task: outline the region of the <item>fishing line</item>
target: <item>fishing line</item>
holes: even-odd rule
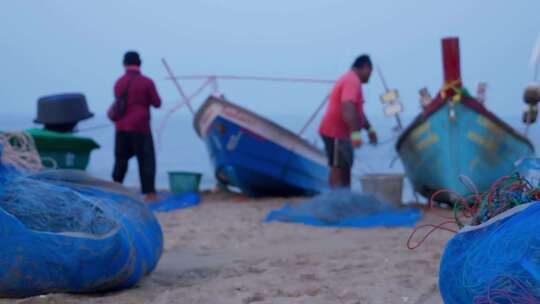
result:
[[[114,124],[112,123],[105,123],[103,124],[102,124],[90,127],[80,129],[76,130],[76,133],[82,133],[92,131],[105,129],[109,128],[114,127]]]

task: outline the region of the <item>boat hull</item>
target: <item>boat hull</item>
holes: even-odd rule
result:
[[[397,149],[405,168],[406,174],[414,186],[415,190],[428,198],[436,191],[442,189],[451,190],[462,196],[470,194],[472,189],[464,185],[460,180],[460,174],[469,177],[479,191],[485,191],[499,178],[512,172],[514,163],[521,158],[530,156],[534,154],[534,149],[531,143],[495,116],[486,110],[474,99],[469,98],[461,102],[453,104],[439,100],[429,113],[425,113],[417,118],[415,122],[405,131],[398,142]],[[452,199],[452,195],[437,196],[437,200],[448,201]],[[456,112],[453,119],[450,114],[451,110]]]
[[[195,127],[201,138],[205,141],[215,172],[216,177],[221,183],[238,188],[244,193],[254,196],[286,196],[315,194],[327,190],[328,170],[324,154],[296,135],[266,119],[238,106],[219,98],[210,97],[198,112],[195,121]]]

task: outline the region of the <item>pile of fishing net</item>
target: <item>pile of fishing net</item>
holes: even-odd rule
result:
[[[540,303],[540,203],[540,189],[516,172],[515,174],[499,179],[486,193],[474,193],[468,197],[458,199],[454,206],[454,219],[445,223],[453,222],[459,226],[460,230],[447,244],[441,261],[439,282],[441,294],[446,304],[473,303],[477,304],[492,303]],[[440,226],[432,226],[438,228],[447,227],[444,223]]]
[[[132,196],[130,192],[120,186],[93,178],[81,172],[67,171],[30,171],[23,158],[3,157],[3,145],[0,146],[0,233],[1,242],[0,251],[0,297],[24,297],[55,292],[84,293],[108,291],[130,287],[155,268],[162,253],[163,237],[160,226],[153,214],[145,205]]]
[[[306,224],[316,226],[343,227],[354,227],[363,228],[380,226],[393,227],[397,227],[401,226],[410,227],[414,226],[421,217],[421,212],[413,208],[399,208],[372,195],[356,193],[346,190],[337,190],[322,194],[297,205],[285,204],[281,209],[270,212],[266,218],[266,222],[275,221]]]
[[[540,187],[540,158],[526,158],[519,160],[516,164],[516,172],[520,174],[524,178],[534,187]]]
[[[0,161],[6,164],[8,163],[18,169],[26,171],[37,171],[43,169],[42,160],[38,152],[34,141],[31,135],[25,132],[0,132],[0,146],[2,147],[2,151]]]

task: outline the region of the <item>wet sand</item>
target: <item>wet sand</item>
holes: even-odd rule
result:
[[[341,303],[350,304],[406,303],[431,304],[442,303],[437,286],[439,261],[445,244],[452,235],[446,232],[437,232],[417,250],[411,251],[406,248],[406,241],[412,229],[349,229],[319,228],[283,223],[261,223],[267,213],[291,199],[247,199],[241,196],[221,195],[210,195],[205,197],[203,204],[195,208],[158,214],[165,236],[165,250],[159,265],[155,272],[132,289],[113,293],[87,296],[57,294],[18,300],[0,300],[0,303],[139,303],[250,304],[293,304]],[[442,221],[430,210],[424,215],[423,223],[437,223]]]

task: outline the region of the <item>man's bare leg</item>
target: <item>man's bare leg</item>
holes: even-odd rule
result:
[[[351,174],[350,169],[334,167],[333,166],[330,170],[329,183],[331,188],[334,189],[346,188],[350,188],[351,178]]]
[[[341,168],[341,176],[342,188],[345,188],[350,189],[351,185],[351,169],[349,168]]]
[[[341,180],[342,176],[341,169],[336,167],[331,167],[330,170],[329,180],[329,184],[331,189],[336,189],[341,187]]]

